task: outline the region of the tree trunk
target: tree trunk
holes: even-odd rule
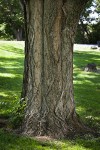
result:
[[[14,34],[17,41],[22,41],[23,37],[22,39],[22,35],[23,29],[21,28],[17,29],[14,29]]]
[[[46,135],[60,138],[65,137],[71,132],[75,132],[81,126],[78,121],[77,116],[75,111],[75,107],[73,93],[73,48],[74,38],[80,14],[85,5],[88,0],[30,0],[26,2],[25,20],[26,20],[25,26],[26,24],[26,35],[25,58],[25,67],[23,85],[22,98],[26,99],[27,105],[24,123],[24,133],[28,134],[37,135]]]

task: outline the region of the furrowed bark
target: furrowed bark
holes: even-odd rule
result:
[[[60,138],[65,137],[71,132],[75,132],[79,127],[82,128],[82,126],[78,120],[75,110],[74,98],[73,89],[73,48],[74,38],[79,18],[80,14],[86,3],[86,1],[72,0],[29,0],[26,4],[26,37],[25,60],[25,65],[23,91],[22,98],[26,99],[27,105],[24,124],[24,133],[28,134],[37,135],[46,135]]]

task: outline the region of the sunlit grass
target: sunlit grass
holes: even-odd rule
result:
[[[21,92],[22,81],[23,71],[23,64],[24,54],[23,56],[24,48],[24,43],[20,42],[1,42],[0,40],[0,114],[5,115],[10,115],[10,114],[16,105],[17,105],[20,98]]]
[[[74,91],[76,106],[77,113],[80,115],[84,122],[90,126],[91,126],[95,129],[99,130],[100,128],[100,72],[85,72],[84,70],[85,66],[89,63],[95,63],[97,66],[98,71],[100,68],[100,52],[97,50],[82,51],[78,51],[76,50],[74,54]]]

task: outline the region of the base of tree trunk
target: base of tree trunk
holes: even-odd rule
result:
[[[33,122],[32,125],[28,122],[28,124],[26,123],[28,125],[23,125],[22,129],[23,129],[22,133],[25,135],[31,136],[42,137],[46,137],[59,139],[64,138],[73,138],[77,135],[82,135],[88,133],[92,133],[92,130],[85,126],[80,120],[80,119],[76,113],[65,122],[67,123],[65,123],[58,121],[55,119],[54,124],[52,122],[51,125],[53,126],[51,126],[46,123],[46,124],[42,122],[41,125],[42,126],[38,126],[40,125],[40,121],[39,123],[38,121],[36,125],[36,119],[34,124]],[[33,118],[29,118],[30,122],[34,119]],[[57,124],[55,124],[56,121]]]

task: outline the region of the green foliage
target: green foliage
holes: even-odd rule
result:
[[[96,24],[90,25],[90,30],[93,32],[90,32],[90,43],[95,42],[93,43],[98,43],[96,42],[100,40],[100,32],[99,34],[100,30],[100,22],[99,22]]]
[[[19,3],[19,0],[0,0],[0,25],[6,24],[5,25],[5,30],[4,28],[5,33],[3,32],[2,34],[0,31],[0,35],[2,35],[2,37],[7,38],[7,34],[9,38],[9,34],[10,35],[12,36],[13,34],[13,38],[17,38],[16,35],[21,28],[23,30],[24,23],[23,12]]]
[[[97,44],[97,40],[98,41],[100,40],[100,36],[99,31],[100,33],[99,29],[100,31],[100,3],[99,3],[100,1],[98,0],[90,0],[87,4],[85,9],[83,11],[80,17],[79,25],[78,25],[75,41],[76,43],[85,44],[83,43],[93,44]],[[98,18],[97,15],[95,16],[92,15],[94,14],[98,14]]]
[[[92,13],[91,7],[95,5],[93,5],[93,0],[92,0],[88,1],[88,3],[86,5],[86,6],[82,12],[81,16],[80,17],[80,21],[84,21],[91,22],[91,19],[89,15]]]
[[[10,30],[10,28],[8,28],[8,26],[5,23],[0,24],[0,39],[4,39],[5,40],[7,39],[7,40],[12,40],[13,39],[13,36],[12,37],[13,34],[12,31]],[[11,35],[12,34],[12,35]]]
[[[98,42],[100,38],[100,32],[99,34],[100,30],[100,22],[99,22],[95,24],[82,24],[84,25],[79,24],[78,26],[76,35],[75,40],[76,43],[87,44],[97,44],[97,40]]]
[[[20,104],[16,107],[16,105],[12,112],[9,122],[9,126],[14,129],[21,127],[22,123],[24,118],[26,105],[25,101],[24,100],[22,104],[18,103]]]
[[[97,11],[97,13],[99,13],[100,16],[100,0],[97,0],[95,2],[96,3],[96,11]],[[99,18],[100,19],[100,18]],[[100,20],[99,20],[100,21]]]
[[[87,44],[88,43],[88,39],[85,33],[83,28],[82,28],[81,24],[78,24],[78,26],[75,39],[75,43]],[[84,25],[84,27],[87,27],[87,25]]]

